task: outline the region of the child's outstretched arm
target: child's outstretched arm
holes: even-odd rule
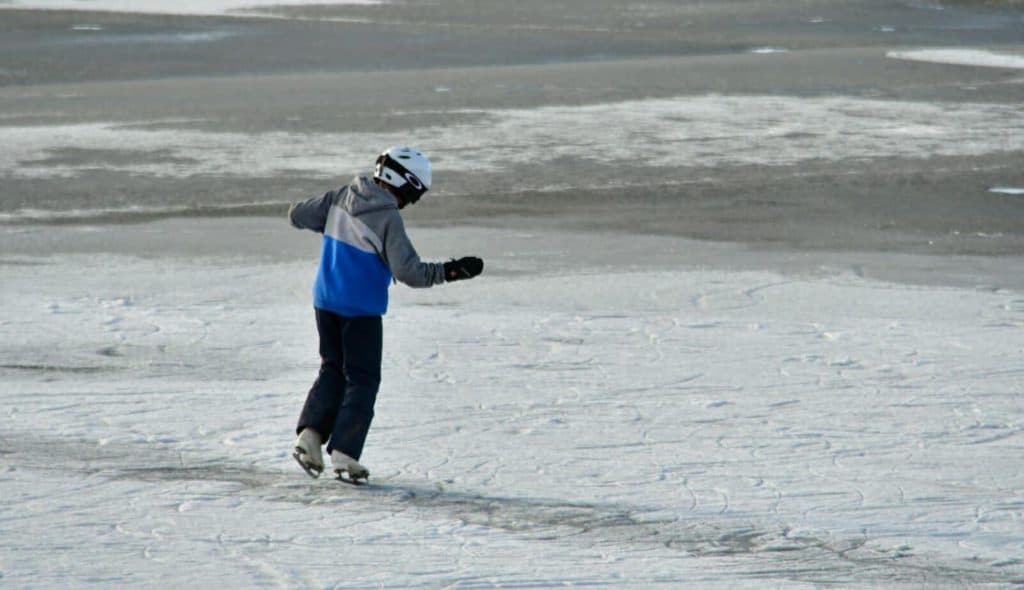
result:
[[[384,247],[383,258],[397,280],[411,287],[428,287],[437,284],[472,278],[480,274],[483,269],[483,261],[476,257],[468,257],[443,263],[422,262],[407,235],[402,218],[396,213],[389,217],[384,236]]]
[[[409,286],[417,288],[424,288],[444,282],[444,272],[443,265],[439,263],[422,262],[406,232],[404,223],[397,210],[393,210],[388,217],[383,234],[383,242],[384,250],[382,254],[385,263],[397,280]]]
[[[307,229],[320,233],[324,232],[328,214],[335,197],[336,191],[331,191],[320,197],[314,198],[298,203],[291,203],[288,215],[292,226],[299,229]]]

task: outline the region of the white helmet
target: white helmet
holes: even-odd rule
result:
[[[432,180],[432,170],[430,162],[423,153],[416,149],[406,146],[393,146],[385,150],[377,159],[373,177],[395,188],[398,195],[408,203],[415,203],[430,187]]]

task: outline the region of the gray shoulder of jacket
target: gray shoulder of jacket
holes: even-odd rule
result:
[[[323,234],[331,206],[348,187],[343,187],[334,191],[327,192],[323,196],[309,199],[305,201],[291,204],[288,215],[290,222],[295,228],[312,230]]]
[[[443,283],[444,279],[444,273],[443,264],[423,262],[420,258],[406,232],[404,222],[397,209],[392,209],[381,216],[378,232],[384,246],[383,259],[397,280],[411,287],[424,288]]]

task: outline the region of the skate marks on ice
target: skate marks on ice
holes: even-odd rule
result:
[[[233,484],[241,491],[264,489],[281,480],[281,474],[226,460],[194,459],[191,454],[148,444],[86,440],[75,440],[21,433],[14,437],[0,432],[0,454],[7,465],[14,468],[44,472],[70,473],[82,476],[99,476],[111,480],[128,480],[146,482],[215,482]]]
[[[408,506],[433,516],[439,513],[462,524],[502,530],[539,542],[570,542],[577,546],[630,553],[670,551],[692,558],[722,559],[740,577],[781,579],[813,583],[884,582],[895,584],[914,584],[941,581],[965,586],[1007,582],[1007,578],[989,569],[940,565],[912,559],[903,547],[886,553],[864,547],[868,538],[820,538],[798,533],[783,523],[752,523],[729,517],[712,520],[667,512],[663,509],[612,503],[573,502],[557,499],[491,496],[419,484],[387,482],[369,488],[371,502],[385,501],[398,511]],[[310,495],[334,497],[334,490],[310,489]],[[1024,578],[1010,582],[1024,585]]]
[[[357,488],[329,480],[311,482],[293,469],[280,471],[223,460],[194,460],[173,449],[146,449],[143,454],[131,443],[99,444],[95,441],[66,441],[55,438],[24,436],[13,438],[0,435],[0,457],[9,468],[47,472],[78,473],[93,486],[112,481],[162,485],[161,496],[175,503],[179,512],[189,511],[202,499],[300,504],[310,510],[333,510],[344,504],[349,512],[364,512],[381,522],[402,513],[417,519],[455,521],[459,526],[501,531],[531,543],[556,543],[622,554],[668,552],[684,558],[721,560],[715,564],[740,578],[788,580],[818,584],[867,583],[909,584],[940,583],[967,586],[994,584],[1024,584],[1024,579],[1015,579],[1000,571],[967,562],[959,564],[932,561],[912,554],[906,546],[887,551],[869,547],[867,535],[843,538],[828,534],[816,536],[796,531],[782,522],[759,522],[725,514],[714,517],[635,504],[489,494],[456,489],[448,485],[395,477],[372,480],[368,486]],[[197,483],[225,484],[204,488],[200,494],[190,488]],[[43,461],[38,453],[40,448],[49,449]],[[587,583],[604,583],[608,580],[591,580]],[[139,464],[140,454],[148,464]]]

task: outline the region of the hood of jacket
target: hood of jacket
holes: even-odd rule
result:
[[[385,209],[398,209],[398,204],[395,196],[385,189],[376,184],[373,180],[365,176],[358,176],[346,187],[345,192],[339,200],[343,208],[354,216]]]

